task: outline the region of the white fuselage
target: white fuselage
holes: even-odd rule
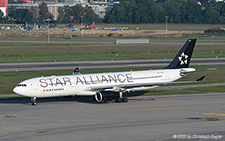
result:
[[[17,94],[29,97],[52,97],[61,96],[84,95],[95,95],[98,87],[100,88],[105,87],[103,88],[112,87],[118,87],[121,85],[130,85],[134,84],[139,85],[140,83],[140,87],[131,88],[125,89],[128,91],[132,91],[148,89],[153,88],[158,86],[142,87],[142,84],[155,84],[165,82],[165,83],[174,81],[182,77],[181,71],[187,71],[185,72],[196,71],[192,68],[184,68],[182,69],[168,69],[156,70],[136,71],[122,72],[108,73],[88,74],[74,75],[56,76],[44,77],[40,77],[29,79],[19,83],[13,90]]]

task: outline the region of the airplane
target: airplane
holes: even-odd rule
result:
[[[198,82],[203,80],[205,76],[202,77],[194,81],[175,81],[191,73],[196,72],[196,68],[188,68],[192,55],[195,45],[197,39],[188,39],[171,63],[166,67],[162,69],[156,70],[151,70],[133,71],[105,73],[85,74],[80,73],[78,68],[75,69],[72,75],[56,76],[41,77],[33,78],[20,82],[13,90],[16,94],[28,97],[31,97],[32,105],[36,106],[37,104],[36,99],[39,98],[55,97],[62,96],[93,96],[96,102],[101,103],[109,101],[122,102],[128,102],[128,97],[123,97],[123,93],[127,92],[131,92],[150,89],[169,84],[188,83],[193,83]]]

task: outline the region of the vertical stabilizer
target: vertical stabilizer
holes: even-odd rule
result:
[[[173,69],[184,68],[188,68],[192,55],[195,45],[197,39],[188,39],[184,45],[176,56],[170,64],[166,67],[163,69]]]

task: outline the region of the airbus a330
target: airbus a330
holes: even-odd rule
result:
[[[150,89],[168,84],[185,83],[192,83],[203,80],[204,76],[194,81],[175,81],[191,73],[196,72],[196,68],[188,68],[196,42],[196,39],[188,39],[179,52],[173,60],[168,66],[163,69],[157,70],[131,71],[123,72],[104,73],[88,74],[81,74],[78,68],[75,69],[73,75],[57,76],[41,77],[33,78],[20,82],[13,90],[16,94],[32,98],[32,105],[37,105],[36,99],[39,98],[53,97],[64,96],[93,96],[96,101],[100,103],[109,101],[124,102],[128,102],[128,97],[123,97],[123,93],[127,92],[131,92]]]

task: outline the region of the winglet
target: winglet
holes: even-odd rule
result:
[[[206,76],[202,76],[202,77],[196,80],[196,82],[198,82],[202,81],[205,77]]]

